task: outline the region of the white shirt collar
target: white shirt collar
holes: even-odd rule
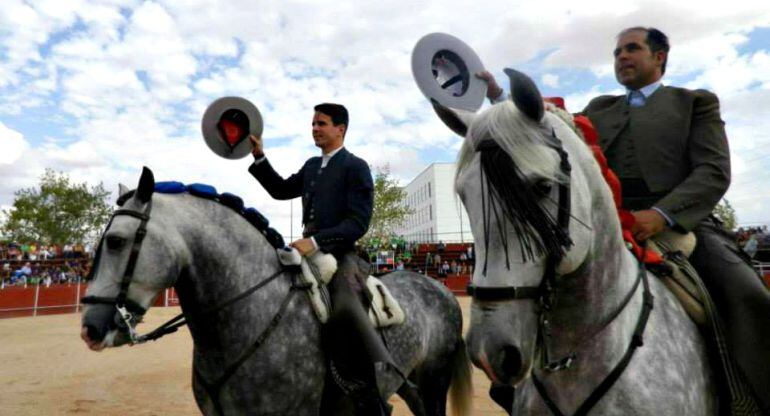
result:
[[[321,168],[327,167],[326,166],[331,158],[342,149],[344,148],[344,146],[340,146],[340,147],[328,153],[322,154],[322,163]]]
[[[645,99],[649,98],[658,88],[662,86],[662,84],[660,80],[639,89],[640,92],[644,95]],[[626,97],[628,98],[632,90],[628,89],[626,91]]]

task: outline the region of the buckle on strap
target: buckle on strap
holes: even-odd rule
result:
[[[116,304],[116,308],[124,324],[129,335],[131,345],[139,343],[138,335],[133,326],[132,322],[134,319],[134,315],[127,310],[125,306]]]

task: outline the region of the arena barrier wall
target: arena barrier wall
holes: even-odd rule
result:
[[[82,283],[78,284],[53,284],[48,287],[44,285],[12,286],[6,286],[0,290],[0,318],[25,317],[43,315],[69,313],[79,313],[81,309],[80,300],[85,295],[87,284]],[[153,306],[178,306],[178,299],[174,289],[167,289],[158,297]]]

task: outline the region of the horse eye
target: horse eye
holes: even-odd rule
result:
[[[540,194],[538,195],[545,196],[550,195],[553,186],[551,182],[546,180],[540,180],[534,184],[534,189],[535,193]]]
[[[117,250],[121,249],[124,245],[125,243],[125,239],[121,237],[115,236],[107,236],[106,239],[106,244],[108,249],[113,250]]]

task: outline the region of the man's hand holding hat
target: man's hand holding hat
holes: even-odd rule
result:
[[[493,101],[499,97],[504,93],[503,89],[499,86],[494,77],[488,70],[484,70],[476,73],[475,76],[480,79],[487,83],[487,90],[486,95],[489,100]]]
[[[249,134],[248,138],[252,146],[252,152],[251,150],[252,155],[256,158],[260,158],[264,156],[263,146],[263,142],[261,137],[253,134]]]

